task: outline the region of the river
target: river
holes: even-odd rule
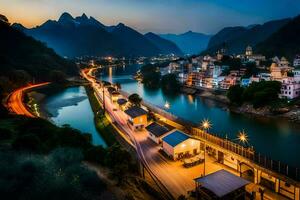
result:
[[[166,101],[170,104],[169,112],[173,114],[196,123],[200,123],[204,119],[208,119],[212,122],[212,127],[210,131],[223,137],[228,137],[229,139],[236,140],[239,131],[245,131],[249,137],[249,145],[254,146],[256,151],[268,156],[275,160],[279,160],[283,162],[296,167],[300,167],[300,125],[290,122],[284,120],[252,117],[244,115],[231,113],[220,104],[214,101],[197,96],[182,94],[174,96],[169,96],[163,93],[160,89],[150,90],[144,87],[143,84],[139,83],[132,78],[132,75],[141,67],[138,65],[127,65],[129,66],[117,67],[110,67],[102,69],[99,78],[114,83],[119,82],[121,85],[123,90],[129,93],[137,93],[145,100],[158,106],[163,107]]]
[[[96,145],[101,145],[105,148],[107,146],[104,140],[99,134],[96,129],[94,122],[94,115],[92,110],[84,87],[82,85],[78,87],[71,87],[60,91],[52,92],[48,94],[43,105],[44,109],[50,114],[50,119],[56,124],[60,126],[65,125],[63,124],[68,124],[72,127],[79,130],[84,133],[90,133],[92,136],[92,143]]]

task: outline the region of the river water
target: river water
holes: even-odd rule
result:
[[[170,108],[168,111],[175,115],[199,124],[204,119],[208,119],[212,122],[212,127],[210,131],[218,135],[234,140],[236,140],[238,132],[244,130],[249,137],[249,145],[254,146],[256,151],[268,156],[275,160],[279,160],[283,162],[296,167],[300,167],[300,125],[283,120],[260,118],[256,118],[230,112],[223,108],[225,106],[215,102],[215,101],[196,96],[181,94],[174,96],[169,96],[163,93],[160,89],[150,90],[144,87],[143,84],[139,83],[132,78],[132,75],[141,67],[138,65],[127,65],[129,66],[117,67],[110,67],[102,69],[101,74],[98,76],[103,80],[121,83],[122,89],[123,90],[129,93],[137,93],[145,100],[160,107],[163,107],[166,101],[170,103]]]
[[[84,133],[90,133],[92,136],[92,143],[96,145],[101,145],[105,148],[107,146],[102,138],[97,131],[94,122],[94,115],[92,110],[84,87],[80,86],[78,87],[73,87],[67,88],[63,90],[48,94],[44,103],[44,107],[51,116],[51,120],[56,124],[60,126],[65,125],[63,124],[68,124],[72,127],[79,130]]]

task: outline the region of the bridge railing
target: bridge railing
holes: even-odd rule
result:
[[[224,139],[217,136],[215,136],[204,131],[198,128],[192,128],[192,135],[199,138],[214,144],[222,148],[232,152],[248,159],[253,160],[254,158],[254,152],[253,148],[248,148],[233,142],[227,139]]]
[[[215,136],[200,129],[196,128],[192,128],[192,135],[193,135],[200,138],[212,143],[232,152],[241,156],[251,161],[261,167],[286,176],[296,181],[300,181],[300,172],[299,168],[293,167],[286,164],[282,162],[274,160],[266,156],[259,153],[255,152],[253,148],[248,148],[226,139]]]

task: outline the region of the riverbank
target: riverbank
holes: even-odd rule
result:
[[[260,108],[255,109],[252,105],[246,103],[240,106],[236,106],[230,105],[230,102],[226,95],[226,91],[220,92],[222,91],[207,90],[203,90],[195,89],[187,87],[182,87],[184,88],[180,91],[183,93],[189,95],[194,95],[215,101],[222,104],[222,107],[231,112],[248,116],[260,117],[258,118],[264,117],[276,119],[282,119],[290,121],[297,123],[300,123],[300,111],[299,106],[293,106],[284,108],[280,108],[275,110],[270,106],[267,106]],[[194,90],[196,91],[191,91]]]
[[[32,112],[37,114],[39,118],[40,117],[47,120],[51,121],[51,117],[57,115],[53,112],[46,109],[45,108],[45,100],[47,96],[47,95],[55,93],[71,87],[83,86],[87,84],[87,82],[81,81],[82,82],[76,81],[68,81],[67,83],[63,84],[58,84],[52,83],[39,89],[36,89],[32,91],[28,92],[24,95],[25,97],[25,102],[28,106],[28,107]],[[64,102],[62,103],[66,106],[76,105],[77,103],[83,99],[80,98],[76,100],[78,101]]]
[[[102,137],[105,141],[108,146],[112,146],[114,143],[118,143],[115,137],[118,134],[111,124],[107,118],[105,117],[103,108],[102,108],[97,99],[91,86],[85,86],[85,88],[92,110],[94,114],[94,122],[97,130]]]

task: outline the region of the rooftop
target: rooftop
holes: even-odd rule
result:
[[[120,99],[118,99],[117,102],[119,105],[123,105],[127,103],[127,100],[122,98]]]
[[[113,87],[108,87],[107,89],[110,94],[111,94],[117,90]]]
[[[250,182],[227,171],[223,169],[203,177],[201,177],[194,179],[195,181],[196,182],[201,184],[201,187],[203,187],[214,193],[217,197],[221,198],[250,183]]]
[[[155,122],[152,123],[146,127],[146,130],[150,132],[157,137],[159,137],[167,133],[168,131],[169,133],[169,129],[166,127],[159,124]]]
[[[190,138],[189,136],[178,130],[177,130],[173,132],[161,139],[163,140],[163,141],[167,143],[173,147],[174,147],[181,143]]]
[[[135,106],[133,107],[132,107],[124,111],[124,112],[132,118],[134,118],[147,114],[147,113],[148,112],[143,109],[139,107]]]

